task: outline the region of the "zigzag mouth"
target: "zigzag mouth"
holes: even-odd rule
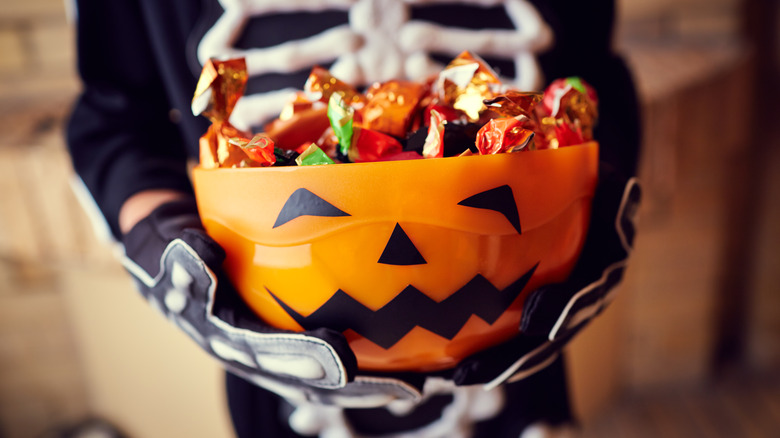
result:
[[[273,292],[266,288],[271,295],[297,323],[307,330],[326,327],[344,332],[350,329],[386,350],[394,345],[414,328],[418,326],[450,340],[454,338],[473,314],[492,325],[509,307],[522,292],[538,266],[538,261],[534,266],[513,283],[501,290],[480,274],[475,275],[471,280],[441,302],[435,301],[414,287],[410,285],[384,306],[375,311],[365,306],[348,294],[340,289],[319,308],[308,316],[302,316],[276,296]]]

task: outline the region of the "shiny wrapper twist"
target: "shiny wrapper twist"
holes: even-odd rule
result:
[[[243,95],[248,77],[244,59],[234,59],[226,61],[209,60],[204,67],[198,82],[192,102],[192,108],[193,114],[201,114],[209,118],[212,123],[208,130],[200,139],[200,163],[204,168],[227,167],[241,167],[246,165],[248,158],[239,146],[230,143],[228,139],[238,137],[250,137],[250,135],[239,130],[230,124],[229,118],[239,98]]]
[[[348,155],[352,142],[354,127],[354,109],[346,103],[343,93],[332,93],[328,102],[327,114],[330,121],[330,125],[335,135],[338,139],[339,151],[342,155]]]
[[[273,166],[276,161],[276,157],[274,153],[274,142],[266,134],[257,134],[250,140],[243,138],[235,137],[228,140],[229,144],[241,147],[241,149],[251,161],[247,163],[244,167],[264,167]]]
[[[508,90],[508,91],[493,98],[483,101],[487,108],[503,117],[510,117],[523,116],[530,120],[536,119],[536,107],[543,97],[542,93],[530,92],[522,92],[515,90]]]
[[[297,157],[295,161],[299,165],[304,166],[311,165],[315,165],[334,164],[334,161],[327,156],[317,145],[311,144],[308,148]]]
[[[502,85],[497,75],[484,60],[467,51],[462,53],[457,57],[440,73],[436,82],[434,91],[441,102],[465,113],[471,121],[476,121],[485,107],[483,101],[494,97],[500,90]]]

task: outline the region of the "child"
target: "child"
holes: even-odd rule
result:
[[[228,400],[236,431],[239,437],[268,436],[519,436],[541,426],[560,426],[571,422],[560,348],[608,302],[607,292],[620,278],[632,237],[630,217],[639,195],[633,182],[639,141],[636,98],[628,69],[610,50],[614,7],[611,1],[566,3],[546,0],[469,1],[319,0],[288,2],[221,0],[188,1],[124,0],[78,0],[77,4],[79,69],[85,86],[69,124],[68,141],[74,167],[102,212],[114,237],[125,246],[124,262],[145,297],[230,370],[227,379]],[[270,328],[251,315],[233,293],[220,268],[224,253],[201,229],[187,173],[187,162],[198,157],[198,139],[206,130],[208,121],[191,114],[190,103],[202,63],[210,57],[248,56],[250,77],[247,97],[241,100],[232,121],[242,129],[276,115],[292,89],[300,88],[313,64],[330,66],[336,76],[360,85],[404,75],[417,80],[435,68],[434,59],[449,59],[467,49],[488,59],[504,77],[513,77],[521,89],[544,86],[543,80],[575,75],[583,77],[599,91],[600,119],[595,136],[600,141],[601,172],[586,249],[569,281],[535,291],[527,300],[518,336],[508,342],[464,360],[454,369],[432,376],[409,375],[363,376],[357,370],[355,358],[342,334],[325,328],[293,335]]]

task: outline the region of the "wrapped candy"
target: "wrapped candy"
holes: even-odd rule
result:
[[[346,104],[361,108],[366,103],[366,97],[358,92],[351,86],[339,80],[331,75],[329,71],[321,67],[314,67],[307,80],[304,86],[304,92],[307,98],[311,101],[316,101],[328,103],[334,93],[341,94],[343,100]]]
[[[241,149],[252,162],[247,164],[245,167],[254,167],[253,163],[262,167],[273,166],[276,161],[276,156],[274,153],[274,142],[266,134],[257,134],[250,140],[243,138],[235,137],[228,140],[229,144],[240,147]]]
[[[462,53],[451,62],[439,75],[435,85],[434,90],[440,102],[450,106],[465,113],[470,121],[476,121],[485,107],[483,101],[494,97],[501,90],[501,82],[496,74],[484,60],[467,51]]]
[[[329,157],[315,144],[311,144],[294,160],[299,166],[333,164],[335,162]]]
[[[492,119],[480,129],[477,136],[476,145],[481,155],[492,154],[507,152],[513,152],[525,149],[534,137],[534,132],[521,126],[521,117],[508,117]]]
[[[362,111],[362,119],[361,126],[370,129],[398,137],[404,137],[411,126],[421,100],[427,91],[427,85],[409,81],[392,80],[381,84],[376,84],[367,92],[368,100]]]
[[[523,92],[515,90],[508,90],[506,92],[484,102],[488,110],[503,117],[508,117],[517,118],[520,122],[520,127],[534,132],[539,130],[540,122],[537,113],[537,108],[543,97],[542,93],[530,92]],[[535,142],[531,139],[527,146],[526,150],[532,150],[537,148]]]
[[[514,90],[510,90],[493,98],[485,100],[484,103],[487,108],[503,117],[510,117],[523,116],[530,120],[536,119],[535,111],[536,105],[542,100],[543,94],[534,92],[522,92]]]
[[[579,77],[570,77],[553,81],[545,91],[542,102],[540,126],[539,130],[543,133],[544,143],[543,148],[554,148],[584,143],[593,139],[593,131],[597,118],[597,108],[598,100],[595,92],[592,87]]]
[[[343,93],[336,92],[331,95],[328,105],[328,115],[333,133],[338,141],[338,148],[337,155],[342,161],[359,162],[380,160],[402,152],[402,145],[393,137],[380,132],[354,125],[354,109],[343,100]]]
[[[327,114],[330,121],[330,125],[334,133],[338,140],[339,150],[340,154],[346,156],[351,146],[354,129],[353,123],[354,119],[354,109],[347,104],[342,93],[338,92],[331,94],[328,103]]]
[[[230,124],[229,118],[238,100],[243,94],[248,77],[244,58],[225,61],[210,60],[205,64],[192,101],[192,114],[201,114],[209,118],[212,123],[205,134],[200,138],[200,164],[205,168],[246,166],[248,157],[239,146],[229,142],[229,138],[252,136],[239,130]]]
[[[358,127],[356,127],[352,140],[352,144],[347,154],[349,161],[354,162],[382,161],[399,154],[403,152],[403,148],[399,141],[393,137],[380,132]]]
[[[330,125],[327,113],[327,108],[313,108],[303,109],[294,112],[287,120],[277,119],[265,125],[264,129],[267,135],[275,142],[278,147],[285,149],[296,149],[302,144],[317,141],[323,133]]]

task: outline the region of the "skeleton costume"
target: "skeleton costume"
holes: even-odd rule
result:
[[[208,268],[219,265],[219,250],[196,234],[166,236],[166,230],[181,229],[183,212],[193,213],[193,206],[180,203],[162,208],[124,237],[118,229],[119,208],[132,194],[151,189],[171,189],[191,194],[186,163],[198,157],[198,139],[209,127],[206,118],[193,116],[189,106],[203,63],[210,58],[246,57],[250,77],[246,94],[239,102],[230,121],[240,129],[256,128],[276,116],[295,90],[301,88],[313,65],[326,66],[336,77],[359,86],[400,77],[418,80],[438,71],[457,54],[467,49],[489,61],[506,82],[524,90],[539,90],[551,79],[576,75],[590,82],[599,93],[600,117],[595,136],[600,141],[602,167],[619,174],[624,182],[635,174],[639,143],[637,103],[630,75],[621,59],[611,52],[613,1],[559,2],[548,0],[119,0],[77,0],[79,69],[85,88],[74,109],[68,131],[68,143],[74,167],[112,235],[124,243],[128,269],[147,299],[232,371],[227,378],[229,404],[238,436],[409,437],[528,436],[544,430],[539,424],[554,426],[571,421],[562,361],[556,355],[561,346],[609,301],[608,290],[619,280],[631,242],[627,231],[635,195],[632,184],[614,184],[614,211],[603,228],[619,234],[615,252],[606,251],[574,270],[583,280],[573,298],[557,307],[550,295],[532,293],[527,305],[545,318],[524,318],[522,332],[541,335],[529,353],[518,358],[499,348],[490,354],[507,359],[496,365],[477,358],[468,363],[470,369],[404,380],[387,386],[381,376],[357,377],[326,372],[323,381],[304,391],[283,378],[280,383],[269,376],[290,368],[274,346],[295,336],[262,333],[246,342],[246,333],[227,326],[241,317],[230,302],[218,305],[231,316],[215,320],[192,318],[195,309],[212,312],[212,303],[198,302],[187,289],[201,280],[215,284],[219,275]],[[322,348],[310,356],[322,363],[340,339],[320,332],[294,341],[316,341]],[[151,235],[165,245],[148,253],[153,240],[132,238]],[[367,402],[378,387],[392,398]],[[336,356],[335,369],[349,369],[349,359]],[[336,397],[326,389],[345,387],[353,389]],[[492,375],[489,379],[474,378],[474,369]],[[593,227],[598,233],[600,221],[594,215]],[[549,308],[566,308],[545,315]]]

